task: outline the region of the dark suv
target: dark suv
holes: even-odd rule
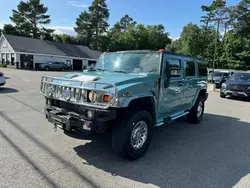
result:
[[[238,73],[234,73],[230,78],[229,76],[228,80],[221,85],[220,93],[220,97],[225,98],[227,95],[232,96],[242,97],[250,99],[250,73],[244,72],[236,72]]]
[[[224,83],[227,79],[232,73],[233,72],[225,72],[215,71],[213,76],[213,80],[212,81],[212,76],[213,72],[211,72],[208,76],[208,82],[213,83],[216,85],[216,88],[220,88],[223,82]]]

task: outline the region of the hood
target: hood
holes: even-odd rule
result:
[[[246,86],[250,86],[250,81],[246,82],[247,81],[236,81],[232,80],[228,80],[224,83],[231,85],[239,85]]]
[[[86,84],[83,85],[86,87],[94,87],[94,83],[87,83],[88,81],[105,83],[114,84],[118,87],[120,86],[124,86],[133,84],[141,82],[145,83],[148,82],[152,82],[159,77],[157,74],[148,74],[144,73],[138,74],[132,74],[118,73],[110,72],[104,71],[106,72],[94,71],[84,71],[84,72],[68,74],[60,77],[58,78],[63,78],[68,79],[73,81],[68,81],[56,80],[55,78],[54,82],[61,84],[71,85],[78,86],[80,85],[81,81],[86,81]],[[97,86],[98,89],[100,87],[103,88],[108,85],[102,84],[96,84],[100,86],[99,87]]]

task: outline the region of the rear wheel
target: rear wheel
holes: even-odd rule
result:
[[[45,67],[44,69],[45,71],[49,71],[51,69],[49,67]]]
[[[192,108],[187,116],[187,118],[188,122],[197,124],[198,123],[201,121],[204,113],[205,104],[205,100],[204,97],[200,96],[199,96],[195,104]]]
[[[66,69],[63,67],[62,66],[61,71],[64,71]]]
[[[141,157],[145,153],[149,146],[152,138],[153,128],[153,120],[151,115],[146,111],[138,111],[129,117],[125,117],[125,116],[121,119],[120,119],[119,123],[115,124],[112,131],[112,146],[115,153],[120,156],[126,158],[130,160],[135,160]]]

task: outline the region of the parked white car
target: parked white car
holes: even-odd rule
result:
[[[0,72],[0,86],[1,86],[5,85],[6,81],[4,77],[4,73],[2,72]]]

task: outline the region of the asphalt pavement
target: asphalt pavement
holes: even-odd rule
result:
[[[205,113],[202,123],[195,125],[189,124],[182,119],[170,124],[156,128],[151,146],[145,156],[137,161],[131,162],[115,156],[111,147],[111,138],[109,134],[99,135],[91,139],[87,139],[75,134],[66,134],[62,130],[54,131],[53,125],[47,122],[43,114],[44,99],[39,93],[40,80],[42,75],[49,75],[54,76],[67,74],[62,72],[29,71],[10,69],[1,69],[7,78],[7,84],[0,89],[0,187],[16,188],[65,187],[80,187],[131,188],[135,187],[150,188],[159,187],[168,188],[216,188],[243,187],[250,187],[250,178],[248,174],[250,170],[250,102],[241,100],[221,99],[218,92],[211,92],[207,101]]]

